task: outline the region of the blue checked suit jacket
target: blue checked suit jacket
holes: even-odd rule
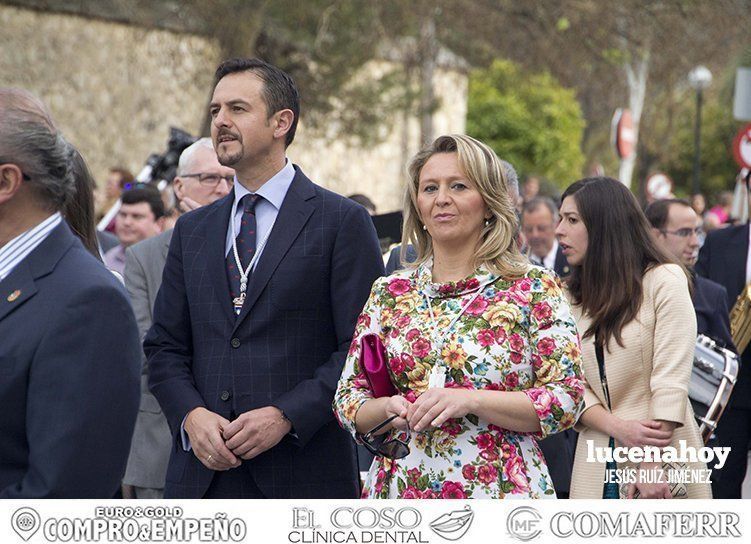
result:
[[[364,207],[315,185],[296,166],[296,172],[259,262],[251,277],[245,304],[238,318],[233,314],[225,262],[225,239],[234,194],[180,218],[175,228],[154,313],[154,323],[144,342],[150,370],[150,387],[165,412],[174,438],[166,479],[165,497],[202,498],[214,474],[181,446],[180,429],[183,418],[200,405],[229,419],[249,410],[271,405],[279,407],[291,421],[296,437],[289,435],[273,448],[247,462],[258,487],[270,498],[354,498],[359,493],[354,444],[334,420],[331,405],[357,318],[375,280],[384,270],[374,226]]]

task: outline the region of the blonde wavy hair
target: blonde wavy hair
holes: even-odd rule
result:
[[[475,186],[492,215],[483,229],[474,256],[474,267],[482,265],[505,279],[518,279],[528,272],[530,265],[517,246],[515,237],[518,230],[518,221],[514,206],[509,195],[508,183],[501,161],[492,149],[482,142],[465,135],[445,135],[439,137],[431,144],[424,148],[415,155],[408,166],[409,180],[405,195],[401,258],[404,263],[408,244],[414,247],[418,258],[410,265],[415,268],[433,256],[432,238],[422,225],[417,206],[417,197],[421,170],[431,157],[440,153],[456,153],[460,169]]]

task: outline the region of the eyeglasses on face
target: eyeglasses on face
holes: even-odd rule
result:
[[[684,238],[690,237],[693,233],[699,236],[703,233],[703,229],[700,227],[693,228],[695,229],[689,228],[682,228],[674,231],[666,230],[667,229],[660,230],[664,234],[670,234]]]
[[[374,455],[380,456],[391,459],[400,459],[405,457],[411,452],[408,443],[412,437],[408,426],[405,434],[407,435],[403,439],[398,437],[387,440],[379,444],[378,439],[375,435],[376,433],[394,420],[399,416],[393,415],[363,435],[358,436],[367,450]]]
[[[222,176],[214,174],[204,173],[196,173],[192,174],[186,174],[179,177],[193,177],[198,178],[199,183],[207,187],[216,187],[221,180],[225,180],[228,186],[232,186],[234,180],[234,176]]]

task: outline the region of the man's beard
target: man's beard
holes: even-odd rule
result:
[[[243,156],[243,149],[241,144],[240,150],[233,153],[226,151],[220,151],[217,153],[217,157],[220,164],[224,166],[231,167],[241,160]]]

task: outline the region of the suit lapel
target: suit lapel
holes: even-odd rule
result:
[[[38,290],[35,280],[49,274],[64,254],[76,240],[64,221],[49,233],[46,239],[23,260],[16,267],[4,280],[0,281],[0,321],[35,295]]]
[[[216,278],[214,282],[216,290],[216,295],[224,312],[229,319],[234,321],[235,317],[232,307],[231,295],[227,276],[226,259],[225,251],[227,231],[229,224],[229,219],[234,201],[234,189],[217,206],[206,220],[206,242],[208,247],[207,264],[209,277]]]
[[[162,262],[166,262],[172,237],[171,235],[169,236],[164,236],[163,239],[163,243],[161,249]]]
[[[728,240],[728,246],[726,251],[727,267],[728,273],[732,275],[729,282],[734,288],[735,296],[741,293],[746,283],[746,266],[749,248],[749,225],[747,224],[741,228],[738,228],[734,234]],[[734,298],[728,302],[731,306],[736,302]],[[733,298],[733,293],[729,293],[729,297]]]
[[[259,259],[258,264],[249,281],[248,294],[241,312],[236,321],[234,331],[240,325],[260,296],[280,262],[287,252],[314,211],[315,207],[309,200],[315,196],[314,184],[298,169],[282,204],[266,245]]]
[[[27,264],[24,259],[13,271],[13,272],[0,283],[0,321],[2,321],[7,315],[20,306],[37,292],[37,287]]]

